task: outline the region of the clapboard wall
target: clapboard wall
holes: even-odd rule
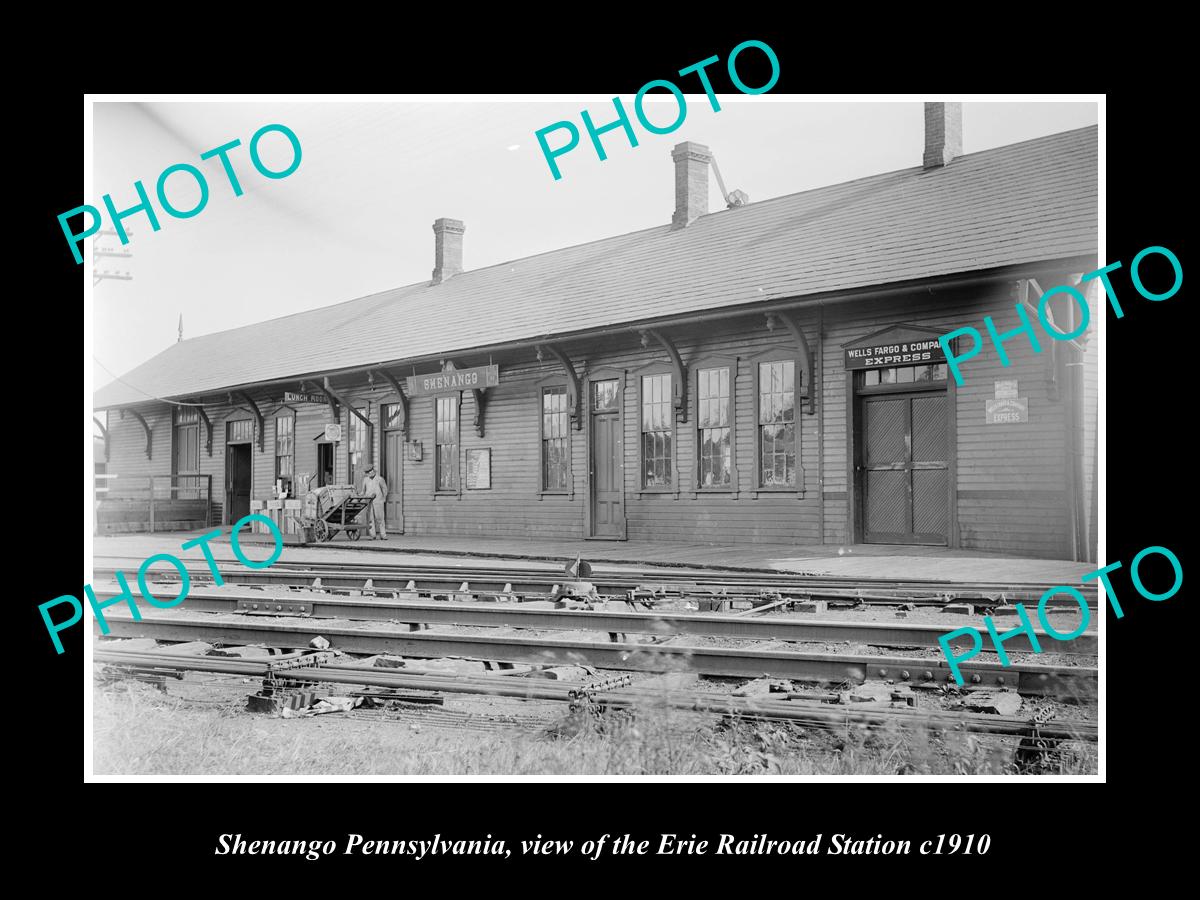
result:
[[[417,397],[410,400],[408,439],[423,443],[423,459],[403,461],[404,529],[408,534],[455,537],[583,538],[586,534],[589,426],[587,386],[591,378],[616,377],[622,380],[625,509],[628,539],[726,544],[767,543],[800,546],[855,543],[850,436],[855,397],[847,391],[844,345],[891,325],[911,324],[947,331],[967,324],[983,330],[982,317],[992,314],[1000,331],[1015,327],[1016,281],[986,287],[946,289],[805,307],[793,312],[812,349],[816,365],[816,413],[799,408],[801,489],[774,494],[756,488],[755,370],[763,355],[795,352],[789,333],[757,314],[667,330],[689,370],[687,422],[675,422],[674,490],[653,493],[640,487],[640,376],[665,369],[667,354],[654,340],[643,341],[636,331],[562,344],[582,378],[581,429],[571,428],[570,492],[566,495],[540,492],[540,389],[567,383],[562,369],[550,355],[539,361],[533,348],[495,357],[502,383],[488,392],[482,436],[474,428],[475,407],[470,392],[461,394],[459,454],[463,482],[467,449],[491,449],[492,487],[440,495],[435,489],[434,398]],[[1006,343],[1012,364],[1004,367],[991,345],[963,365],[964,383],[952,389],[957,429],[951,440],[956,470],[952,547],[1065,559],[1071,555],[1066,386],[1054,382],[1049,352],[1034,353],[1023,335]],[[734,368],[734,484],[728,492],[696,489],[696,368],[726,364]],[[273,495],[276,415],[295,415],[295,473],[316,473],[318,447],[331,416],[327,404],[283,403],[283,389],[296,390],[300,383],[248,391],[264,417],[263,450],[252,444],[253,497],[265,500]],[[134,417],[110,413],[110,471],[121,474],[111,485],[115,497],[139,475],[171,472],[171,409],[163,403],[140,408],[153,428],[153,460],[146,460],[144,431]],[[369,461],[381,463],[381,406],[398,399],[386,382],[363,373],[333,379],[337,391],[373,421]],[[214,425],[211,457],[201,436],[200,470],[213,476],[213,502],[223,504],[227,423],[252,416],[244,403],[205,407]],[[1016,380],[1029,409],[1029,422],[987,425],[983,411],[999,380]],[[1085,359],[1085,487],[1094,543],[1095,353]],[[335,446],[335,482],[344,483],[348,473],[347,442]],[[463,357],[460,366],[487,364],[490,359]],[[348,428],[350,417],[344,409],[339,420]]]

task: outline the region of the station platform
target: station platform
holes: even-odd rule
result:
[[[902,580],[986,581],[1013,584],[1033,583],[1078,584],[1082,575],[1096,570],[1096,563],[1025,558],[977,551],[903,545],[796,546],[764,544],[742,545],[707,545],[641,541],[540,540],[430,535],[392,535],[385,542],[364,538],[355,543],[340,537],[329,543],[285,546],[282,558],[291,561],[352,561],[444,566],[477,564],[481,559],[500,568],[525,568],[542,565],[555,570],[578,557],[604,568],[746,571],[777,571],[821,575]],[[97,535],[93,539],[94,556],[144,557],[161,552],[179,554],[180,545],[204,531],[146,534]],[[212,544],[216,559],[234,559],[226,527],[221,541]],[[185,556],[201,558],[200,550],[192,549]]]

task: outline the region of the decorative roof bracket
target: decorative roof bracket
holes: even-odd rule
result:
[[[772,329],[775,320],[781,322],[791,335],[799,353],[802,367],[802,387],[801,396],[807,399],[805,412],[810,415],[815,414],[816,391],[814,384],[814,368],[813,357],[804,334],[790,312],[781,311],[767,314],[767,323],[768,329]]]
[[[335,393],[329,381],[328,376],[324,380],[324,390],[331,400],[331,406],[334,401],[353,415],[362,421],[370,428],[372,424],[369,419],[357,410],[353,405],[348,403],[339,395]]]
[[[120,412],[121,417],[123,420],[127,411],[139,421],[145,431],[146,437],[146,443],[145,452],[148,459],[152,459],[152,429],[142,414],[135,409],[130,408],[128,409],[122,408]]]
[[[231,392],[238,397],[247,405],[254,416],[256,422],[257,432],[257,441],[260,452],[264,452],[265,444],[265,429],[264,418],[261,411],[257,405],[245,391],[235,391]]]
[[[576,430],[582,430],[583,418],[581,407],[581,386],[580,379],[571,361],[564,351],[552,344],[542,344],[537,346],[539,350],[543,348],[558,360],[568,377],[567,396],[568,410]]]
[[[201,405],[197,405],[196,408],[198,415],[205,427],[206,431],[206,445],[207,455],[211,457],[213,454],[213,425],[210,419]]]
[[[486,403],[486,389],[471,389],[475,410],[474,425],[477,436],[484,437],[484,419]]]
[[[99,419],[100,418],[94,416],[93,420],[99,428],[103,437],[104,447],[105,463],[109,461],[110,454],[109,439],[109,431]]]
[[[398,395],[402,414],[402,420],[401,427],[405,440],[408,440],[409,422],[409,403],[408,398],[400,382],[386,369],[381,368],[377,370]]]
[[[652,337],[665,348],[673,366],[675,376],[673,386],[673,402],[678,418],[683,423],[687,423],[688,395],[688,382],[686,368],[678,351],[673,342],[663,332],[653,329],[643,329],[641,333],[644,347],[647,343],[647,336]]]

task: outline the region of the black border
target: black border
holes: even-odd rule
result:
[[[9,523],[30,545],[20,558],[38,560],[38,579],[16,599],[27,626],[19,632],[34,703],[23,704],[17,732],[36,797],[28,812],[43,847],[58,854],[72,810],[88,810],[92,835],[139,836],[106,862],[107,877],[151,860],[200,877],[250,874],[362,874],[408,875],[433,869],[456,877],[454,887],[502,885],[515,872],[520,886],[576,890],[599,863],[512,858],[503,865],[447,857],[408,868],[391,857],[336,857],[315,865],[290,858],[212,857],[216,834],[336,837],[353,830],[390,838],[487,833],[513,841],[537,832],[579,840],[604,832],[656,839],[660,832],[797,836],[837,832],[907,838],[951,832],[993,834],[989,858],[903,858],[929,879],[1002,873],[1020,883],[1021,857],[1050,849],[1075,866],[1118,832],[1126,855],[1135,841],[1157,840],[1153,821],[1131,822],[1120,805],[1089,810],[1096,800],[1064,798],[1026,784],[912,786],[903,798],[879,798],[877,785],[813,784],[412,784],[363,790],[359,785],[83,786],[78,701],[82,663],[81,630],[66,633],[61,658],[50,647],[35,603],[80,589],[65,560],[61,528]],[[222,47],[226,65],[144,72],[135,89],[159,91],[337,90],[633,93],[643,83],[753,37],[769,42],[782,62],[775,92],[926,89],[943,84],[970,91],[1092,90],[1115,76],[1097,72],[1075,23],[1044,18],[1037,30],[995,25],[986,39],[952,40],[935,28],[903,39],[880,20],[852,32],[778,23],[773,27],[683,27],[713,18],[699,8],[675,8],[679,24],[654,37],[610,11],[590,38],[547,11],[541,27],[560,30],[475,44],[452,12],[440,33],[422,29],[365,40],[361,23],[330,25],[319,52],[305,35],[296,44],[286,22],[260,50]],[[1189,567],[1177,513],[1188,508],[1190,330],[1184,320],[1186,288],[1168,302],[1150,303],[1132,295],[1126,270],[1114,278],[1127,313],[1119,322],[1108,313],[1108,560],[1128,560],[1148,544],[1169,546]],[[75,87],[39,92],[27,113],[38,130],[33,177],[22,179],[35,225],[36,275],[11,308],[33,351],[34,404],[17,404],[14,434],[39,435],[31,475],[10,467],[17,487],[68,483],[72,515],[77,515],[77,432],[35,427],[62,399],[73,417],[81,388],[56,344],[66,338],[64,307],[76,303],[82,274],[65,252],[55,215],[84,201],[78,185],[81,95]],[[1124,62],[1122,91],[1107,95],[1107,261],[1127,261],[1149,244],[1170,247],[1186,267],[1182,214],[1188,146],[1175,132],[1181,105],[1164,86],[1174,82],[1156,57],[1133,84],[1138,62]],[[1120,621],[1108,616],[1108,781],[1151,795],[1154,779],[1182,777],[1191,762],[1170,738],[1181,699],[1171,688],[1188,647],[1168,640],[1184,633],[1186,594],[1160,604],[1131,598]],[[814,867],[839,874],[839,884],[861,886],[863,877],[895,878],[896,857],[710,857],[636,857],[607,862],[608,875],[671,872],[673,887],[698,880],[730,860],[745,889],[795,889]],[[599,890],[640,890],[654,885],[596,880]],[[90,81],[94,90],[123,89],[108,71]],[[1123,599],[1134,595],[1121,572],[1113,580]],[[287,77],[270,84],[263,75],[282,64]],[[570,882],[542,880],[555,872],[574,876]],[[312,825],[292,827],[300,810]],[[912,16],[934,18],[934,11],[910,10]]]

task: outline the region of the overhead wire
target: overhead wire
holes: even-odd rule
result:
[[[109,375],[118,382],[125,386],[142,394],[147,398],[174,405],[184,407],[202,407],[206,404],[200,403],[191,403],[172,400],[151,394],[126,381],[122,378],[114,373],[106,366],[93,354],[92,359],[99,366]]]

